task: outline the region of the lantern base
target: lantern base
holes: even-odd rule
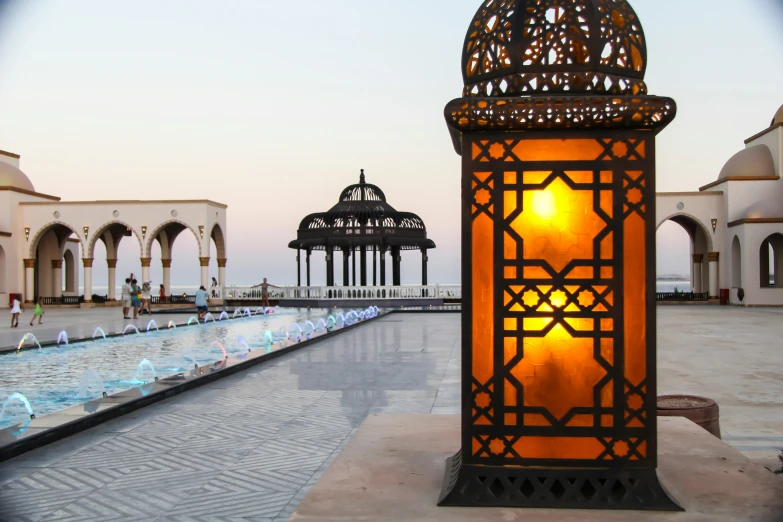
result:
[[[462,451],[447,460],[445,478],[438,505],[458,507],[499,507],[628,510],[685,511],[671,497],[662,486],[654,469],[615,470],[605,469],[537,468],[471,465],[462,464]]]

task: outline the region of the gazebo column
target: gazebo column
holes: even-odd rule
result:
[[[311,287],[311,273],[310,266],[311,250],[308,248],[306,251],[306,283],[307,287]]]
[[[401,252],[400,247],[394,246],[392,249],[393,273],[393,286],[400,286],[400,274]]]
[[[297,248],[296,260],[297,268],[297,287],[301,287],[301,266],[300,253],[300,249]]]
[[[692,256],[693,264],[692,291],[695,293],[702,293],[702,270],[703,254],[695,254]]]
[[[355,247],[351,247],[352,275],[352,286],[357,286],[356,281],[357,283],[356,276],[356,264]]]
[[[208,273],[210,257],[199,257],[200,264],[201,268],[201,284],[205,289],[209,287],[209,275]]]
[[[381,286],[386,286],[386,246],[382,244],[378,253],[381,257],[380,263],[381,281]]]
[[[709,299],[719,299],[719,283],[718,272],[719,252],[708,253],[709,267]]]
[[[343,286],[350,286],[350,280],[349,257],[349,251],[348,247],[343,247],[342,252],[343,250]]]
[[[226,273],[227,259],[223,258],[217,258],[218,270],[218,284],[221,292],[221,296],[225,297],[226,277]]]
[[[88,303],[92,301],[92,272],[93,258],[83,258],[84,284],[84,302]]]
[[[361,286],[367,286],[367,247],[363,244],[360,248],[360,282]]]
[[[428,277],[427,268],[428,258],[426,249],[421,249],[422,259],[422,285],[425,286],[428,284]]]
[[[108,300],[112,301],[116,301],[116,273],[117,259],[107,259],[108,275],[107,281],[108,287]]]
[[[172,290],[170,286],[171,263],[172,259],[161,259],[162,267],[163,284],[165,291],[168,296],[172,295]]]
[[[377,286],[377,247],[373,245],[372,250],[373,256],[372,260],[373,272],[372,270],[373,275],[372,284],[373,286]]]
[[[145,282],[150,281],[150,274],[151,258],[147,257],[140,258],[142,269],[142,275],[140,283],[140,287]]]
[[[334,286],[334,281],[333,258],[334,254],[332,246],[326,245],[326,274],[327,286],[331,287]]]
[[[25,273],[25,292],[24,299],[25,303],[33,303],[34,298],[35,272],[35,259],[24,259]]]

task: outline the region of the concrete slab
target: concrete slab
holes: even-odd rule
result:
[[[290,522],[312,522],[363,521],[386,522],[442,521],[459,522],[500,521],[507,522],[536,520],[565,522],[614,521],[730,522],[743,521],[780,522],[783,518],[783,480],[750,461],[737,451],[687,420],[679,418],[659,419],[659,475],[665,486],[687,511],[683,513],[531,509],[441,508],[436,506],[444,475],[445,459],[459,448],[459,416],[434,415],[387,414],[369,416],[352,439],[291,516]]]

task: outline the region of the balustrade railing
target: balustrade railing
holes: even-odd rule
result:
[[[656,300],[659,302],[692,302],[709,301],[709,293],[681,292],[660,292],[656,294]]]
[[[402,286],[364,286],[350,287],[338,286],[334,287],[322,286],[299,287],[293,286],[287,287],[269,288],[268,294],[270,299],[275,300],[283,299],[290,300],[338,300],[342,299],[361,300],[419,299],[431,299],[460,300],[462,295],[461,285],[404,285]],[[261,288],[231,286],[224,289],[224,297],[228,299],[253,300],[262,300]]]
[[[155,296],[151,296],[151,305],[174,304],[195,304],[195,295],[174,295],[165,297]]]
[[[43,306],[52,305],[78,305],[85,302],[83,294],[78,296],[45,297],[40,297],[40,301]],[[108,301],[108,295],[102,295],[92,294],[92,302],[96,304],[102,304]]]

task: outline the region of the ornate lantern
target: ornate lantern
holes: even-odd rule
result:
[[[646,66],[646,42],[638,17],[626,0],[484,0],[467,33],[462,64],[466,88],[462,97],[447,104],[445,114],[457,152],[462,155],[463,311],[462,450],[449,460],[440,505],[679,510],[657,481],[656,413],[655,220],[655,135],[675,118],[674,100],[647,95],[643,79]]]

